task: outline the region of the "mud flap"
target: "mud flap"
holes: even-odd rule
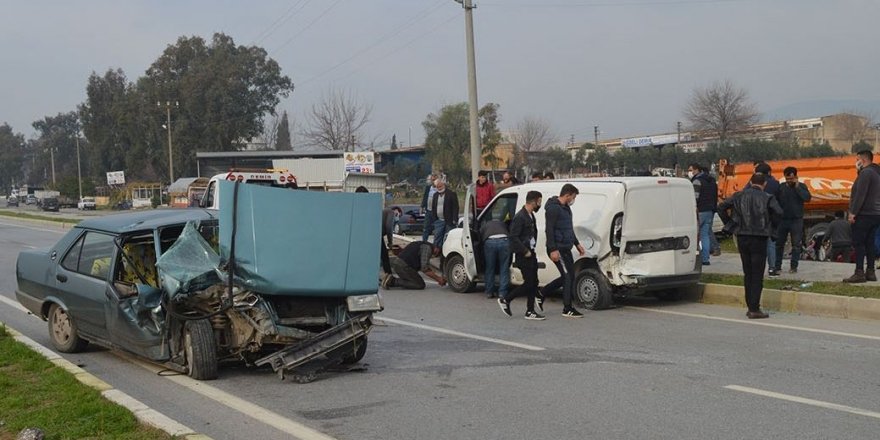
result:
[[[264,357],[256,361],[255,365],[260,366],[269,364],[282,380],[286,371],[295,368],[367,335],[372,327],[371,313],[366,315],[356,316],[313,337]]]

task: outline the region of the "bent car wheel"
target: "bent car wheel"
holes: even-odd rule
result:
[[[449,257],[445,265],[445,277],[451,289],[456,292],[461,293],[465,293],[474,288],[476,284],[469,279],[463,259],[460,255],[454,255]]]
[[[218,363],[215,338],[214,339],[213,328],[208,320],[203,319],[186,321],[184,331],[184,345],[187,374],[191,377],[198,380],[207,380],[216,379],[218,375]]]
[[[610,307],[613,301],[611,287],[603,275],[597,269],[589,268],[579,272],[575,278],[575,293],[578,299],[584,307],[593,310],[597,310]]]
[[[49,310],[48,317],[48,324],[49,334],[52,344],[58,351],[66,353],[76,353],[84,350],[88,345],[89,342],[79,337],[77,328],[75,323],[67,312],[63,308],[56,304],[52,304]]]
[[[360,361],[365,355],[367,348],[368,341],[366,337],[363,338],[355,342],[357,348],[352,351],[353,347],[349,346],[346,347],[348,351],[342,359],[342,364],[354,364]]]

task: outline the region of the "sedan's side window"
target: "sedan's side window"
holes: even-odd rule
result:
[[[62,266],[69,270],[86,275],[102,279],[106,279],[109,273],[114,248],[112,235],[95,232],[87,232],[84,236],[80,238],[67,254],[62,261]]]

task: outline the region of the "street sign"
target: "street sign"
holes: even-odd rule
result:
[[[125,185],[125,180],[124,171],[116,171],[112,172],[106,172],[107,177],[107,181],[108,185]]]
[[[344,169],[345,173],[355,173],[370,174],[375,173],[375,156],[373,152],[348,152],[344,154]]]

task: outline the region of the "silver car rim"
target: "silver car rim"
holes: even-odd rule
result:
[[[193,357],[192,340],[189,332],[185,330],[184,338],[185,360],[188,373],[192,374],[192,363]]]
[[[580,279],[580,281],[577,286],[578,295],[582,302],[587,305],[595,303],[597,301],[599,294],[599,287],[597,282],[592,277],[586,276]]]
[[[463,286],[468,283],[466,271],[463,263],[460,263],[453,265],[451,272],[452,277],[451,277],[456,286]]]
[[[51,318],[52,322],[53,338],[61,345],[67,344],[72,335],[72,326],[68,315],[62,308],[56,307]]]

